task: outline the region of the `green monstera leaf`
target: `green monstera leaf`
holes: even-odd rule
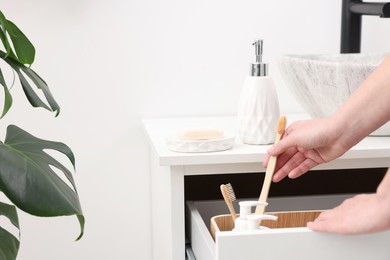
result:
[[[0,227],[0,259],[15,259],[18,253],[19,247],[19,238],[17,238],[12,234],[4,228]],[[15,206],[0,202],[0,216],[4,216],[19,230],[19,221]]]
[[[28,100],[33,107],[41,107],[46,109],[50,111],[56,111],[56,116],[60,113],[60,108],[50,91],[50,90],[46,83],[35,71],[28,67],[24,65],[10,56],[6,56],[7,54],[0,50],[0,57],[7,63],[8,63],[18,76],[24,92]],[[48,103],[47,104],[37,95],[30,82],[32,82],[38,89],[38,90],[42,91]],[[0,83],[5,83],[1,75],[0,79]],[[5,102],[10,102],[7,100],[8,96],[6,96]],[[5,94],[8,94],[5,89]],[[3,115],[5,110],[3,109]]]
[[[31,64],[34,62],[35,54],[35,49],[33,45],[30,41],[18,27],[11,21],[7,20],[3,13],[0,10],[0,38],[6,50],[7,55],[17,60],[23,64]]]
[[[3,111],[0,117],[0,118],[4,117],[10,108],[11,108],[13,100],[12,97],[11,93],[10,93],[7,85],[2,72],[0,68],[0,83],[3,87],[4,95],[4,100]]]
[[[33,45],[20,29],[11,21],[6,19],[3,13],[0,10],[0,38],[5,50],[0,52],[0,58],[4,60],[15,72],[20,82],[24,92],[28,100],[33,107],[41,107],[47,109],[47,110],[56,112],[56,116],[60,113],[60,108],[51,93],[45,81],[33,70],[29,66],[34,62],[35,56],[35,49]],[[0,118],[6,115],[12,104],[12,97],[2,73],[0,69],[0,83],[3,87],[4,93],[4,102],[3,111],[0,116]],[[47,102],[46,104],[37,94],[32,85],[36,86],[38,90],[42,91]]]
[[[17,254],[19,247],[19,239],[17,238],[7,230],[0,227],[0,259],[4,259],[11,260],[16,259]],[[16,208],[15,206],[7,204],[0,202],[0,216],[5,216],[15,227],[19,229],[19,223]]]
[[[74,168],[75,160],[72,151],[63,143],[44,140],[35,137],[14,125],[10,125],[7,129],[6,138],[4,143],[0,143],[0,190],[19,208],[24,211],[33,215],[47,217],[76,215],[80,223],[81,232],[77,240],[82,237],[84,229],[84,218],[72,173],[66,167],[53,157],[46,152],[46,150],[53,150],[64,154],[71,162]],[[61,173],[69,181],[70,186],[57,174],[54,168]]]

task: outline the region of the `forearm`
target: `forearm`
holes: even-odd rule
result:
[[[342,136],[341,141],[345,143],[345,145],[351,147],[357,143],[362,139],[385,123],[390,120],[390,54],[383,62],[361,85],[350,97],[330,118],[330,120],[335,127],[335,131],[341,133]]]

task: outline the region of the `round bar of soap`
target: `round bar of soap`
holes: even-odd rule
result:
[[[225,133],[221,130],[216,128],[206,127],[192,127],[194,128],[183,129],[183,130],[179,132],[179,138],[182,140],[205,140],[218,139],[223,138],[224,134]]]

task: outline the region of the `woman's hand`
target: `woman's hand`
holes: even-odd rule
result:
[[[275,173],[272,181],[277,182],[288,176],[291,178],[297,178],[315,166],[322,163],[330,161],[338,157],[347,151],[350,147],[341,140],[342,129],[338,129],[332,122],[330,117],[325,119],[319,119],[300,121],[295,122],[287,128],[281,141],[276,144],[268,151],[268,155],[264,161],[262,166],[266,167],[270,156],[278,156]]]
[[[313,231],[337,233],[350,235],[370,233],[382,231],[390,229],[390,201],[387,199],[375,193],[376,194],[366,194],[358,195],[350,199],[345,200],[341,205],[331,210],[323,212],[314,222],[308,222],[307,227]]]

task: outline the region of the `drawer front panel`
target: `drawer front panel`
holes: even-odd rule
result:
[[[336,260],[338,259],[343,260],[347,259],[360,260],[374,259],[377,260],[386,260],[390,259],[390,249],[389,245],[390,237],[390,232],[386,232],[374,234],[358,236],[344,236],[333,234],[319,233],[313,232],[305,228],[295,228],[291,229],[269,230],[260,233],[244,234],[234,234],[234,232],[221,232],[217,233],[217,253],[216,260],[233,260],[237,259],[254,260],[283,260],[288,259],[311,260]]]

